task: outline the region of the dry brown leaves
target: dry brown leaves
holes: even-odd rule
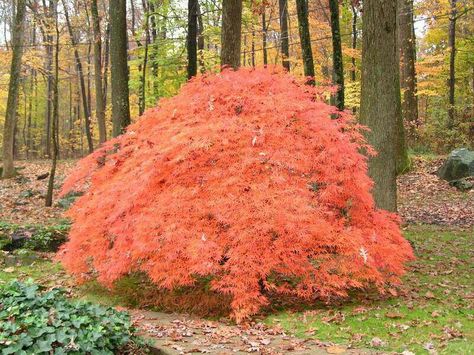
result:
[[[242,325],[232,325],[227,322],[213,321],[162,313],[138,311],[130,311],[135,324],[140,330],[142,335],[150,339],[156,348],[168,351],[172,349],[178,354],[200,353],[223,354],[237,354],[254,353],[271,355],[292,353],[297,354],[358,354],[363,352],[338,346],[331,343],[324,343],[311,337],[301,339],[288,335],[280,327],[269,327],[261,323],[256,322]]]
[[[410,224],[417,223],[459,227],[470,227],[474,226],[474,190],[467,192],[463,192],[459,191],[454,187],[449,186],[449,183],[438,178],[436,174],[437,170],[443,163],[444,159],[427,160],[420,158],[415,158],[413,162],[414,168],[408,173],[399,177],[398,181],[399,201],[399,212],[404,222]]]
[[[16,163],[16,167],[19,168],[19,175],[12,179],[0,180],[0,221],[22,224],[49,224],[62,217],[63,209],[59,207],[55,206],[49,208],[44,206],[45,202],[45,196],[47,189],[48,177],[38,181],[37,177],[50,172],[50,161],[44,160],[42,161],[21,161]],[[58,163],[55,186],[58,187],[68,172],[74,166],[75,161],[62,161]]]

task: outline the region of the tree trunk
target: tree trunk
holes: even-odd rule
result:
[[[46,47],[45,71],[46,71],[46,91],[47,89],[46,98],[46,106],[44,127],[45,133],[45,156],[49,157],[51,154],[51,132],[52,100],[52,95],[53,77],[52,73],[53,47],[50,43],[52,42],[52,38],[48,33],[44,37],[47,43],[45,47]]]
[[[451,8],[451,12],[449,20],[449,33],[448,44],[450,51],[449,79],[449,98],[448,117],[447,128],[452,129],[455,124],[455,84],[455,68],[456,46],[456,31],[457,9],[457,0],[450,0]]]
[[[223,0],[222,9],[221,50],[221,67],[229,66],[235,69],[238,69],[240,65],[241,39],[242,12],[242,0]]]
[[[105,46],[103,60],[104,64],[103,75],[103,91],[104,107],[107,108],[108,86],[108,73],[109,69],[110,51],[110,24],[107,24],[106,32],[105,37]]]
[[[364,9],[362,15],[363,28],[362,59],[362,82],[361,95],[360,122],[372,129],[367,134],[368,141],[379,154],[369,159],[369,173],[374,182],[373,195],[377,207],[391,211],[397,211],[397,188],[396,184],[397,162],[397,124],[401,116],[401,105],[397,40],[397,3],[391,0],[364,0]]]
[[[126,0],[110,1],[109,11],[110,23],[110,39],[111,73],[111,83],[113,135],[115,137],[123,133],[125,129],[131,122],[130,116],[129,93],[129,89],[128,84],[129,76],[127,58],[127,32],[126,9]]]
[[[188,80],[197,75],[197,36],[198,32],[197,11],[197,4],[198,0],[188,0],[188,21],[187,28],[188,26],[187,41],[187,57],[188,61],[187,70],[187,76]]]
[[[262,15],[262,40],[263,58],[263,62],[264,66],[267,66],[268,64],[267,42],[267,33],[266,14],[266,8],[263,4]]]
[[[329,0],[331,19],[332,42],[333,48],[333,83],[338,86],[337,91],[333,98],[335,106],[340,110],[344,110],[344,82],[343,59],[342,54],[341,39],[339,19],[339,4],[338,0]]]
[[[17,118],[17,110],[19,90],[21,65],[22,61],[26,7],[26,0],[18,0],[17,3],[16,17],[12,35],[12,40],[11,44],[13,51],[10,73],[9,87],[3,136],[3,165],[2,178],[10,178],[14,176],[15,172],[13,159],[14,147],[14,134]]]
[[[201,11],[201,8],[199,4],[199,0],[196,1],[197,7],[197,11],[198,29],[197,48],[199,55],[199,63],[200,71],[201,73],[205,73],[206,69],[205,67],[204,54],[205,43],[204,38],[204,30],[203,19]]]
[[[315,83],[314,77],[315,75],[313,57],[311,45],[308,16],[308,5],[306,0],[296,0],[296,7],[298,20],[300,41],[301,43],[302,54],[304,69],[304,75],[308,78],[307,83],[309,85],[314,85]]]
[[[279,10],[280,32],[281,40],[280,40],[282,60],[282,64],[284,68],[288,71],[290,71],[289,52],[289,44],[288,21],[288,7],[287,0],[279,0]]]
[[[148,62],[148,52],[150,40],[149,23],[149,11],[147,1],[143,0],[142,2],[144,14],[144,18],[145,24],[144,23],[145,40],[144,57],[143,57],[140,87],[140,99],[139,114],[142,115],[146,108],[146,73]]]
[[[54,182],[55,178],[56,169],[57,161],[59,153],[58,134],[59,126],[58,128],[59,120],[59,95],[58,91],[59,73],[59,52],[60,48],[59,46],[60,36],[58,23],[57,4],[56,0],[54,0],[55,22],[56,34],[55,57],[55,71],[53,87],[53,101],[52,106],[53,106],[52,129],[53,150],[51,170],[50,171],[47,192],[45,202],[45,207],[51,207],[53,203]]]
[[[86,137],[88,145],[88,152],[91,153],[93,152],[93,144],[91,128],[90,121],[91,116],[90,113],[89,103],[87,99],[87,90],[84,77],[82,64],[77,47],[75,38],[70,21],[68,12],[65,0],[62,0],[66,22],[68,29],[73,50],[76,64],[77,71],[79,76],[79,80],[81,92],[83,107],[83,111],[85,123]]]
[[[155,6],[153,1],[149,2],[150,17],[151,37],[152,49],[150,55],[151,66],[151,70],[153,81],[153,96],[155,101],[159,95],[158,78],[158,70],[157,55],[159,47],[159,43],[157,42],[158,34],[158,30],[157,17],[156,15],[152,15],[155,11]]]
[[[409,136],[413,139],[415,138],[418,119],[418,102],[416,92],[416,72],[415,68],[416,56],[416,40],[414,30],[413,0],[399,0],[399,29],[400,63],[400,82],[402,94],[402,114],[403,120],[409,124],[410,130]]]
[[[357,45],[357,22],[358,16],[356,7],[351,2],[352,20],[352,49],[356,51]],[[356,81],[356,59],[353,55],[351,58],[352,69],[351,67],[351,81],[354,82]]]
[[[99,135],[99,143],[101,144],[105,142],[107,138],[105,118],[105,104],[102,81],[102,44],[100,24],[100,20],[98,12],[97,0],[91,0],[91,12],[93,24],[94,46],[94,66],[95,88],[96,110],[96,114],[98,123]]]

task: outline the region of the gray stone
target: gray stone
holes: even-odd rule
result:
[[[474,152],[464,148],[458,149],[451,152],[448,158],[440,168],[437,173],[440,178],[450,182],[455,180],[459,180],[470,176],[474,176]]]

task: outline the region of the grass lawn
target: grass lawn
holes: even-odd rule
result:
[[[303,338],[311,336],[324,341],[332,341],[343,345],[358,348],[377,348],[378,350],[402,352],[407,350],[417,354],[428,353],[428,349],[435,349],[438,353],[451,354],[474,354],[474,231],[456,231],[424,226],[416,227],[412,226],[405,231],[405,236],[412,242],[418,259],[410,265],[410,271],[404,278],[404,284],[400,291],[400,297],[381,300],[372,298],[368,295],[354,300],[339,307],[310,309],[296,312],[284,311],[266,317],[266,324],[279,325],[289,332]]]
[[[406,237],[412,242],[418,259],[411,264],[409,273],[404,277],[404,285],[397,291],[399,297],[388,297],[381,299],[370,294],[360,295],[338,307],[317,307],[296,311],[281,310],[266,316],[264,321],[270,325],[279,325],[290,333],[303,338],[309,337],[336,343],[346,347],[363,348],[376,348],[376,350],[401,352],[407,350],[417,354],[429,353],[427,349],[435,349],[438,353],[451,354],[474,354],[474,230],[453,230],[424,226],[410,226],[405,232]],[[76,297],[109,305],[138,306],[133,300],[133,295],[140,295],[140,284],[131,280],[125,279],[117,292],[111,293],[93,281],[77,288],[57,263],[42,259],[38,259],[31,265],[0,266],[0,283],[4,283],[16,278],[22,280],[31,279],[48,287],[58,286],[67,288]]]

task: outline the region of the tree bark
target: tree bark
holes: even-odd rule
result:
[[[148,63],[148,53],[150,40],[149,23],[149,9],[146,0],[143,0],[142,2],[144,14],[144,22],[145,22],[144,26],[145,38],[144,57],[143,57],[140,87],[140,99],[139,114],[142,115],[146,108],[146,74]]]
[[[267,42],[267,33],[266,14],[266,9],[265,5],[263,5],[262,14],[262,40],[263,58],[263,62],[264,66],[268,66],[268,61]]]
[[[50,172],[46,197],[45,202],[45,207],[51,207],[53,203],[54,182],[59,151],[58,136],[59,126],[58,128],[59,120],[59,94],[58,90],[59,76],[59,55],[60,45],[59,47],[60,36],[58,23],[57,4],[57,0],[54,0],[55,23],[56,35],[55,56],[54,63],[55,71],[53,87],[53,100],[52,104],[53,108],[52,127],[53,152],[52,159],[52,163]]]
[[[343,59],[342,54],[341,39],[339,19],[339,4],[338,0],[329,0],[329,4],[331,17],[332,45],[333,45],[333,83],[338,86],[337,91],[333,98],[335,106],[340,110],[344,110],[344,80]]]
[[[86,137],[88,145],[88,152],[91,153],[93,152],[93,144],[91,128],[90,121],[91,116],[90,113],[89,103],[87,99],[87,90],[84,77],[82,64],[77,47],[75,38],[70,21],[68,12],[65,0],[62,0],[66,22],[68,29],[73,50],[76,64],[77,71],[79,76],[79,80],[81,92],[83,107],[83,111],[85,123]]]
[[[131,121],[130,116],[129,91],[128,83],[129,77],[127,58],[127,32],[126,9],[126,0],[110,1],[109,7],[110,27],[111,83],[113,134],[114,137],[122,134]]]
[[[282,64],[284,68],[288,71],[290,71],[289,52],[289,43],[288,20],[288,5],[287,0],[279,0],[279,11],[280,33],[280,44],[282,59]]]
[[[357,47],[357,35],[358,37],[357,28],[357,22],[358,16],[356,7],[351,2],[352,20],[352,48],[354,51]],[[356,81],[356,59],[353,55],[351,58],[352,69],[351,67],[351,81],[354,82]]]
[[[409,124],[409,135],[413,140],[416,135],[416,130],[418,119],[417,83],[415,66],[416,58],[416,41],[414,27],[413,0],[399,0],[399,36],[398,38],[400,50],[400,82],[402,93],[402,114],[403,120]]]
[[[456,81],[455,74],[456,43],[456,31],[457,9],[457,0],[450,0],[451,8],[451,13],[449,19],[449,33],[448,44],[450,51],[449,74],[449,80],[448,82],[449,86],[448,117],[447,128],[450,129],[454,128],[455,122],[455,87]]]
[[[397,211],[397,188],[396,184],[397,166],[397,124],[401,116],[401,105],[397,40],[397,3],[391,0],[365,0],[362,16],[363,27],[362,50],[362,79],[360,117],[360,122],[371,129],[367,136],[369,142],[379,154],[369,159],[369,173],[374,182],[373,195],[377,207],[391,211]]]
[[[223,0],[222,9],[221,50],[221,67],[229,66],[237,70],[240,66],[241,42],[242,9],[242,0]]]
[[[188,80],[197,75],[197,41],[198,27],[197,16],[198,0],[188,0],[188,21],[187,28],[188,26],[187,41],[187,57],[188,61],[187,70],[187,76]]]
[[[197,7],[197,17],[198,23],[197,44],[197,48],[199,56],[199,63],[200,71],[201,73],[205,73],[206,69],[205,67],[204,54],[205,43],[204,38],[204,30],[203,19],[200,5],[198,0],[196,1]]]
[[[100,20],[98,11],[97,0],[91,0],[91,12],[93,24],[94,46],[94,68],[95,88],[96,114],[98,123],[99,135],[99,143],[102,144],[107,140],[105,117],[105,104],[103,88],[102,69],[102,44],[100,24]]]
[[[14,176],[15,172],[13,159],[14,149],[14,135],[17,118],[17,112],[20,78],[20,74],[23,52],[24,32],[26,12],[26,0],[18,0],[14,27],[13,29],[11,45],[13,50],[10,73],[9,87],[3,136],[3,165],[2,178],[10,178]]]
[[[315,83],[314,77],[315,75],[313,57],[311,45],[308,16],[308,5],[306,0],[296,0],[296,7],[298,20],[300,41],[301,43],[302,54],[304,69],[304,75],[308,78],[307,83],[309,85],[314,85]]]
[[[46,94],[46,106],[44,127],[45,135],[45,156],[50,157],[51,153],[51,126],[52,106],[53,76],[52,72],[53,52],[53,44],[52,46],[53,37],[48,33],[52,30],[48,27],[50,27],[51,13],[50,15],[52,1],[50,1],[50,5],[47,9],[44,5],[47,16],[45,27],[43,31],[43,38],[45,42],[46,55],[45,64],[47,93]]]

